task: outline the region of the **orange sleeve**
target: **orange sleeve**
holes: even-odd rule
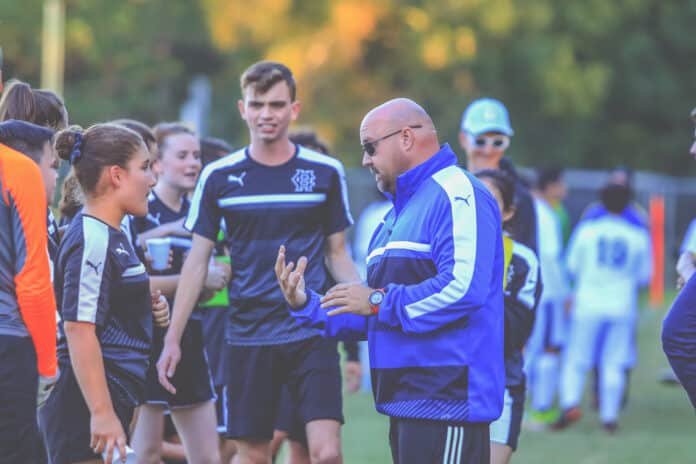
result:
[[[12,199],[19,224],[15,228],[21,236],[15,238],[16,254],[20,265],[15,276],[15,287],[20,313],[35,346],[39,374],[45,376],[55,376],[57,367],[56,352],[56,304],[50,276],[48,251],[47,216],[47,201],[44,193],[42,176],[37,165],[26,156],[16,153],[17,156],[8,157],[3,181],[7,193]]]

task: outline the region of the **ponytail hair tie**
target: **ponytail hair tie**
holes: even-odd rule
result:
[[[73,165],[77,163],[81,159],[82,155],[82,150],[81,152],[82,144],[82,134],[78,132],[75,135],[75,141],[73,145],[72,150],[70,154],[70,164]]]

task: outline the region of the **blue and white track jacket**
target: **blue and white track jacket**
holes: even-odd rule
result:
[[[390,416],[454,422],[489,422],[499,418],[502,408],[505,377],[503,349],[504,345],[503,274],[504,263],[500,216],[496,201],[479,181],[456,165],[457,158],[448,145],[444,145],[433,157],[398,177],[394,205],[376,231],[371,241],[367,259],[368,285],[373,288],[385,288],[386,295],[377,316],[366,317],[350,314],[328,317],[319,304],[319,295],[309,291],[308,303],[293,315],[304,324],[324,329],[325,335],[344,339],[368,339],[374,394],[377,411]]]

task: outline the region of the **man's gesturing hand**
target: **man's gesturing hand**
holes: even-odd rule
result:
[[[307,296],[305,289],[304,271],[307,265],[307,258],[303,256],[298,261],[296,270],[293,262],[285,263],[285,248],[282,244],[279,249],[278,255],[275,266],[275,271],[279,285],[288,304],[294,309],[300,308],[306,304]]]
[[[321,307],[325,309],[336,307],[327,313],[330,316],[346,313],[350,313],[368,316],[373,314],[372,309],[369,303],[369,296],[375,290],[360,284],[342,283],[336,285],[329,290],[324,297],[321,298]]]

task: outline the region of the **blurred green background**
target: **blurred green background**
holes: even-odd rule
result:
[[[517,163],[531,165],[552,161],[571,167],[604,168],[623,162],[635,168],[684,175],[691,124],[687,115],[696,102],[696,0],[584,0],[580,1],[520,0],[178,0],[66,0],[65,96],[72,121],[84,125],[119,117],[135,117],[149,124],[177,118],[192,78],[200,74],[210,77],[214,94],[208,132],[242,146],[248,138],[236,110],[239,74],[252,62],[265,58],[283,61],[295,71],[304,108],[299,122],[316,128],[349,167],[359,165],[357,128],[365,111],[393,96],[408,96],[423,104],[434,118],[442,139],[455,145],[460,115],[467,103],[478,96],[496,96],[508,104],[517,134],[511,152]],[[0,0],[0,42],[5,54],[4,78],[18,77],[40,86],[42,0]]]

